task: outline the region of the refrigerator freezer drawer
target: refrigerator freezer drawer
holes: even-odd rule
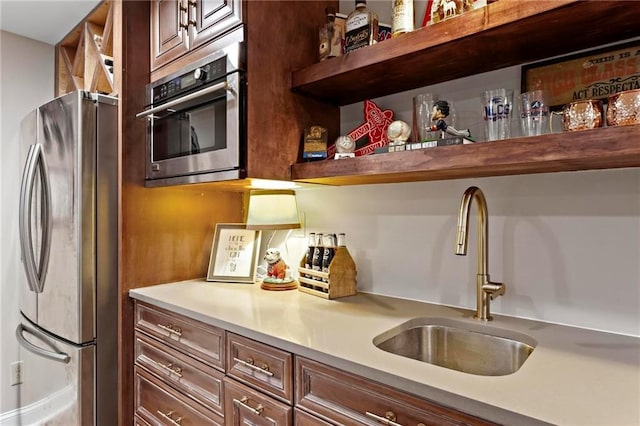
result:
[[[18,388],[21,405],[19,424],[69,425],[73,424],[94,425],[95,415],[93,400],[95,389],[95,373],[94,369],[95,345],[77,346],[52,338],[28,323],[22,323],[17,327],[16,336],[20,344],[19,356],[23,361],[22,375],[23,383]],[[48,380],[41,380],[44,376]]]

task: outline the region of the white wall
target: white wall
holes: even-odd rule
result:
[[[484,191],[489,207],[489,270],[492,280],[506,283],[506,294],[492,302],[492,312],[640,336],[640,169],[577,172],[445,181],[329,188],[301,189],[297,191],[299,206],[306,217],[307,230],[318,232],[346,232],[347,245],[357,265],[358,290],[461,307],[475,311],[475,277],[477,265],[475,205],[473,209],[467,256],[455,256],[454,251],[456,221],[461,195],[468,186],[477,185]]]
[[[0,289],[0,340],[1,344],[0,357],[0,414],[17,408],[16,388],[9,386],[9,366],[11,362],[18,360],[18,345],[14,336],[15,330],[19,320],[17,283],[22,279],[23,274],[19,256],[17,204],[22,165],[18,163],[18,135],[20,122],[25,115],[34,108],[52,98],[54,91],[54,47],[49,45],[6,32],[0,30],[0,173],[1,177],[0,190]]]

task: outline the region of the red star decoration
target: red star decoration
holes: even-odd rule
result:
[[[388,127],[393,120],[393,110],[381,110],[372,100],[365,100],[364,105],[364,114],[365,122],[356,128],[347,133],[356,143],[361,139],[368,135],[369,141],[366,145],[362,146],[354,151],[356,156],[368,155],[372,153],[378,148],[388,145],[387,131]],[[335,144],[329,148],[329,157],[333,156],[335,152]]]

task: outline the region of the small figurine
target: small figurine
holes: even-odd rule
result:
[[[261,288],[269,290],[286,290],[295,289],[297,286],[297,282],[292,277],[290,268],[288,266],[282,258],[279,250],[275,248],[268,248],[264,256],[264,259],[267,263],[267,276],[262,280]]]
[[[471,139],[471,134],[469,129],[463,130],[458,130],[453,127],[448,125],[444,120],[444,118],[448,117],[450,113],[450,107],[448,102],[444,100],[439,100],[435,102],[432,110],[431,121],[435,121],[436,124],[431,126],[431,131],[435,131],[439,130],[443,132],[440,138],[444,138],[444,133],[446,133],[455,136],[460,136]]]
[[[279,250],[274,248],[269,248],[266,252],[264,258],[268,265],[267,272],[267,277],[279,280],[284,280],[285,278],[288,267],[284,261],[281,257]]]

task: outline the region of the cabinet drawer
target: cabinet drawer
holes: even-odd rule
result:
[[[225,406],[225,420],[227,425],[240,426],[238,425],[279,426],[287,426],[292,425],[292,407],[265,395],[228,377],[224,378]]]
[[[223,418],[199,404],[178,393],[141,368],[134,366],[135,380],[135,415],[144,421],[152,425],[183,426],[200,426],[223,425]]]
[[[332,424],[323,420],[300,409],[296,408],[294,410],[294,424],[297,426],[332,426]]]
[[[340,424],[352,424],[375,425],[384,424],[421,425],[490,425],[491,423],[419,398],[369,380],[327,366],[307,359],[296,357],[296,405],[328,421]]]
[[[134,418],[134,423],[133,421],[134,426],[153,426],[137,415],[135,415]]]
[[[203,362],[222,370],[224,369],[224,330],[189,318],[138,302],[136,306],[136,329],[152,336],[160,340],[170,346]]]
[[[224,374],[212,367],[198,361],[168,347],[141,333],[135,332],[135,360],[136,364],[145,368],[178,390],[181,394],[186,395],[206,406],[213,411],[223,415],[222,381]]]
[[[264,392],[292,405],[293,399],[293,363],[291,354],[275,348],[231,333],[227,333],[227,374],[239,380],[254,386]]]

